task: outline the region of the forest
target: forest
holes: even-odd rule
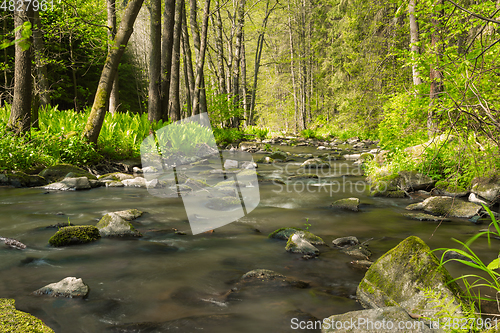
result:
[[[490,306],[500,293],[498,251],[488,247],[472,248],[472,243],[481,241],[480,236],[500,236],[497,224],[500,192],[500,0],[286,0],[85,0],[0,1],[0,203],[11,196],[10,188],[36,187],[54,191],[53,183],[68,186],[69,172],[87,177],[85,188],[122,186],[129,177],[150,190],[145,169],[142,144],[152,137],[157,143],[165,128],[195,116],[207,114],[221,161],[225,152],[243,151],[253,154],[261,191],[259,208],[242,220],[264,214],[264,207],[273,207],[272,215],[289,206],[300,215],[293,226],[340,238],[321,221],[330,208],[367,212],[381,204],[388,219],[375,234],[386,232],[389,245],[373,245],[385,251],[397,244],[391,240],[421,236],[431,247],[448,253],[457,244],[449,241],[452,237],[462,239],[455,259],[468,268],[449,268],[453,275],[460,275],[460,285],[480,309],[463,305],[468,319],[488,311],[499,314],[498,306]],[[293,195],[273,197],[271,193],[298,180],[323,188],[322,175],[295,171],[276,180],[277,169],[285,162],[295,167],[333,170],[325,179],[332,186],[335,168],[347,165],[348,174],[342,174],[344,191],[367,201],[352,208],[351,203],[331,204],[332,199],[349,200],[338,195],[300,194],[294,185]],[[181,172],[173,179],[179,199],[183,190],[198,191],[197,186],[218,187],[208,171],[203,172],[196,156],[188,168],[194,167],[203,176],[202,185]],[[177,135],[171,134],[171,149],[191,138],[193,144],[210,146],[211,136],[188,126]],[[401,215],[414,220],[438,221],[438,225],[412,226],[410,233],[392,225]],[[369,215],[365,227],[340,229],[371,242],[370,231],[379,220]],[[72,207],[70,217],[82,223],[108,210],[101,205],[98,212]],[[33,312],[63,333],[69,326],[46,309]],[[368,278],[371,268],[350,297],[316,282],[336,297],[355,298],[364,306],[361,288]],[[255,230],[272,231],[294,215],[292,211],[274,220],[265,215],[273,229],[259,224]],[[441,225],[450,217],[462,234],[476,233],[466,241]],[[46,170],[61,166],[74,168],[59,179]],[[366,187],[364,192],[344,189],[349,177]],[[12,247],[20,247],[1,235],[10,229],[0,223],[0,239]],[[369,253],[357,258],[355,265],[368,266]],[[403,210],[423,210],[431,215],[403,215]],[[153,201],[146,201],[142,210],[155,211]],[[24,310],[32,310],[29,299],[20,300]],[[311,309],[316,318],[333,314]],[[229,294],[212,302],[231,303]],[[185,216],[176,211],[172,220],[185,221]],[[437,297],[425,285],[426,299]],[[359,282],[363,276],[358,272],[348,276]],[[223,331],[232,332],[241,322],[234,318],[234,326]],[[485,264],[475,254],[485,250]],[[480,223],[490,224],[490,229],[476,229]],[[12,192],[16,198],[33,192]],[[286,234],[288,252],[293,234]],[[37,243],[42,236],[24,236]],[[394,206],[399,217],[385,211]],[[275,322],[266,322],[262,327],[277,327]],[[184,229],[175,224],[175,237]],[[357,310],[360,306],[349,303],[348,310]],[[436,196],[446,201],[429,204]],[[97,247],[88,255],[99,257]],[[303,256],[317,257],[321,250]],[[99,332],[103,327],[97,326],[88,332]],[[124,305],[124,314],[135,312]],[[220,288],[215,282],[206,289]],[[346,221],[356,220],[349,214]]]

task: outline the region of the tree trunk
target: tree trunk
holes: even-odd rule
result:
[[[412,61],[414,62],[412,66],[412,73],[414,86],[418,86],[422,83],[422,79],[420,78],[420,74],[417,67],[416,60],[416,56],[420,53],[418,44],[419,40],[419,34],[418,23],[415,16],[415,12],[416,0],[409,0],[409,7],[408,5],[410,28],[410,45],[412,56]]]
[[[189,41],[189,37],[187,23],[187,19],[186,10],[183,10],[182,27],[182,43],[183,47],[185,72],[186,77],[185,79],[186,83],[186,87],[189,98],[188,105],[192,115],[193,115],[192,110],[192,101],[193,97],[195,80],[192,61],[192,55]]]
[[[212,18],[215,16],[214,25],[216,29],[215,40],[216,45],[217,57],[217,63],[219,75],[218,78],[219,94],[227,94],[226,83],[226,76],[224,66],[224,55],[223,34],[223,30],[222,21],[220,13],[220,1],[217,1],[217,9]]]
[[[83,135],[89,142],[96,143],[102,126],[106,110],[107,102],[115,78],[119,63],[124,52],[129,39],[133,31],[133,26],[136,18],[140,10],[144,0],[130,0],[125,10],[111,50],[109,51],[100,79],[91,112],[84,130]]]
[[[31,122],[31,45],[27,50],[23,51],[19,42],[15,43],[15,58],[14,81],[14,97],[9,120],[7,126],[17,134],[29,133]],[[14,19],[15,27],[21,27],[24,22],[32,21],[33,13],[32,5],[27,8],[27,4],[23,1],[21,11],[14,11]],[[21,30],[15,31],[15,40],[22,38]]]
[[[50,105],[50,99],[47,68],[45,59],[43,59],[44,47],[43,37],[41,27],[41,22],[40,17],[38,11],[34,11],[34,15],[33,44],[33,48],[36,67],[36,84],[37,88],[36,91],[39,98],[39,105],[43,106]]]
[[[200,88],[204,87],[203,74],[203,69],[205,57],[207,38],[208,24],[210,5],[210,0],[206,0],[204,8],[204,16],[202,24],[202,28],[200,46],[197,58],[196,66],[196,70],[195,89],[194,93],[192,107],[193,105],[193,114],[198,114],[203,111],[200,104],[200,100],[204,95],[200,94]],[[206,100],[205,103],[205,108],[206,106]]]
[[[161,0],[151,0],[150,13],[150,44],[149,75],[148,107],[148,120],[151,122],[161,119],[161,115],[162,109],[160,96],[161,82]]]
[[[160,93],[162,113],[160,118],[152,120],[158,120],[163,119],[164,121],[168,121],[170,83],[171,79],[172,60],[175,18],[175,8],[176,0],[166,0],[165,2],[164,17],[161,58],[161,95]]]
[[[288,20],[289,35],[290,45],[290,66],[292,81],[293,90],[294,104],[294,112],[295,110],[294,117],[294,133],[297,133],[297,127],[299,119],[298,118],[299,109],[298,106],[297,91],[295,79],[294,62],[294,48],[292,28],[291,19],[290,5],[288,4],[289,15]]]
[[[108,37],[108,53],[116,34],[116,27],[117,23],[116,18],[116,7],[115,0],[107,0],[107,15]],[[119,86],[118,88],[119,80],[118,71],[113,82],[113,88],[112,88],[109,100],[109,112],[113,113],[118,110],[119,104]]]
[[[233,104],[235,109],[240,106],[239,87],[240,66],[241,56],[242,37],[243,33],[244,18],[244,14],[245,0],[239,0],[237,6],[237,13],[235,18],[236,24],[235,36],[234,55],[232,67],[232,89]]]
[[[174,34],[173,41],[174,41],[173,48],[171,75],[170,96],[170,101],[169,116],[173,123],[181,119],[181,111],[179,91],[180,89],[180,43],[182,24],[182,12],[185,8],[184,4],[184,0],[179,0],[176,5]]]
[[[442,52],[442,41],[440,40],[441,28],[440,19],[444,16],[443,3],[444,0],[436,0],[435,5],[440,6],[440,8],[434,10],[432,21],[431,51],[434,55],[434,63],[431,63],[430,70],[430,102],[427,120],[427,129],[429,138],[433,137],[437,131],[437,125],[434,118],[434,110],[438,107],[440,94],[443,92],[443,83],[442,81],[443,77],[440,67]]]
[[[245,122],[245,126],[249,126],[249,114],[247,90],[246,77],[247,77],[246,72],[246,54],[245,50],[244,33],[242,35],[241,56],[241,70],[242,92],[242,99],[244,112]]]
[[[73,87],[73,93],[74,111],[78,113],[79,111],[80,113],[78,102],[78,95],[77,80],[75,64],[76,64],[74,57],[73,47],[72,38],[72,34],[70,34],[69,38],[70,56],[71,64],[71,68]]]

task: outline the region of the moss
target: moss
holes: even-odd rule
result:
[[[57,247],[62,246],[76,244],[80,244],[92,242],[97,240],[101,238],[99,231],[96,227],[88,225],[84,226],[71,226],[63,228],[56,232],[49,240],[49,244]]]
[[[467,191],[466,189],[453,182],[450,182],[441,180],[441,181],[436,182],[435,187],[440,190],[452,193],[460,192],[464,192]]]
[[[66,177],[70,173],[72,173],[72,177],[86,177],[90,179],[96,180],[97,178],[93,175],[86,171],[82,169],[69,164],[61,164],[52,166],[46,168],[38,174],[51,182],[60,181]]]
[[[270,238],[285,240],[288,240],[292,237],[289,237],[295,233],[295,232],[300,231],[304,233],[304,237],[303,238],[310,243],[314,245],[322,245],[326,243],[319,237],[306,230],[305,230],[298,228],[290,227],[292,228],[281,228],[276,230],[267,236]]]
[[[0,299],[0,332],[19,333],[55,333],[52,329],[48,327],[39,319],[31,315],[31,314],[20,311],[15,308],[15,299]]]
[[[286,248],[285,246],[286,251],[291,251],[297,247],[297,245],[293,240],[292,242],[292,237],[289,237],[288,242],[287,240]]]
[[[406,197],[406,193],[404,191],[398,190],[391,190],[383,191],[375,190],[370,193],[371,196],[378,197],[397,198],[404,198]]]
[[[368,161],[374,159],[374,156],[372,154],[368,153],[364,153],[360,155],[360,160],[364,161]]]

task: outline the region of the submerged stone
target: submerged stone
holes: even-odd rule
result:
[[[101,238],[99,231],[96,227],[89,225],[82,226],[70,226],[59,229],[49,240],[49,244],[57,247],[62,246],[70,245],[87,243],[95,241]]]
[[[424,242],[416,236],[410,236],[385,254],[370,267],[357,289],[357,295],[360,302],[365,308],[380,308],[388,306],[398,306],[402,308],[408,313],[436,319],[441,318],[442,323],[455,318],[465,318],[464,313],[472,310],[470,306],[459,301],[464,295],[445,268],[439,265],[439,261]]]

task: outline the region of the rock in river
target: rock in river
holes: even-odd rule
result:
[[[133,227],[128,221],[140,216],[142,212],[135,210],[131,210],[127,211],[122,211],[109,213],[103,216],[99,222],[96,226],[99,230],[100,235],[103,237],[142,237],[142,234]]]
[[[464,295],[445,268],[439,265],[439,261],[424,242],[416,236],[410,236],[386,253],[372,265],[359,285],[357,291],[358,300],[366,308],[376,309],[391,306],[397,306],[402,308],[407,312],[419,316],[424,316],[432,318],[442,316],[441,322],[457,318],[465,318],[463,314],[472,309],[468,305],[460,301]]]
[[[71,177],[76,178],[81,177],[85,177],[89,179],[97,179],[95,176],[84,170],[80,168],[67,164],[59,164],[61,165],[56,165],[48,167],[43,170],[38,175],[44,177],[47,181],[52,182],[57,182],[63,180],[64,178]],[[67,175],[71,173],[70,177]]]
[[[450,217],[469,218],[477,215],[482,211],[482,207],[473,203],[463,201],[459,199],[454,198],[445,196],[434,196],[428,198],[422,202],[410,205],[405,208],[408,210],[423,210],[427,213]]]
[[[299,231],[304,233],[302,237],[310,243],[314,245],[325,245],[325,242],[319,237],[315,235],[308,231],[298,228],[290,227],[292,228],[282,228],[278,229],[271,233],[268,237],[271,238],[284,240],[288,240],[290,236]]]
[[[89,225],[83,226],[70,226],[59,229],[49,240],[49,244],[57,247],[61,246],[79,244],[88,243],[97,240],[101,238],[99,231],[96,227]]]
[[[286,245],[286,251],[294,253],[298,253],[306,255],[319,255],[319,250],[304,238],[304,232],[300,231],[297,231],[290,237]]]
[[[35,295],[48,295],[54,297],[64,297],[71,298],[82,297],[82,298],[87,296],[89,292],[89,287],[85,284],[81,278],[72,277],[68,277],[58,282],[50,284],[43,287],[32,293]]]
[[[78,190],[91,189],[91,185],[87,177],[76,177],[74,178],[65,178],[59,182],[54,183],[47,185],[43,187],[44,189],[53,190],[59,190],[63,191],[72,190]]]
[[[359,206],[360,200],[357,198],[344,198],[346,199],[341,199],[336,201],[332,203],[332,207],[348,210],[355,211],[355,212],[359,211]]]

